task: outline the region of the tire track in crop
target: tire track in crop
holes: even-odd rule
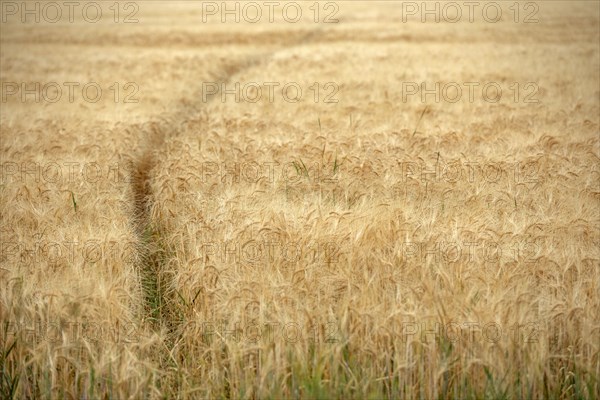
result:
[[[168,291],[171,281],[165,273],[165,267],[168,263],[172,253],[164,239],[164,231],[162,222],[152,218],[151,214],[153,194],[151,187],[152,174],[158,163],[157,150],[162,148],[166,140],[177,132],[177,127],[210,103],[215,97],[200,107],[190,106],[184,107],[163,119],[150,122],[146,125],[147,137],[143,138],[144,143],[140,152],[133,162],[131,177],[135,215],[133,216],[134,226],[141,244],[139,252],[140,272],[145,301],[145,314],[143,319],[149,322],[154,331],[165,327],[168,333],[174,332],[183,321],[176,319],[171,304],[178,300]],[[322,29],[316,28],[299,37],[293,37],[288,44],[221,68],[221,73],[216,75],[214,80],[219,84],[227,84],[238,74],[253,67],[266,63],[279,51],[308,44],[315,38]],[[175,344],[168,334],[165,348],[167,352]]]

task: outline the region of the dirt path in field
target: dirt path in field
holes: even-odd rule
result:
[[[161,149],[169,136],[177,133],[177,126],[199,110],[195,108],[189,109],[179,110],[162,121],[152,123],[141,144],[141,151],[132,168],[132,188],[135,210],[134,223],[140,242],[141,277],[147,306],[146,317],[150,319],[154,327],[159,328],[163,322],[168,326],[172,325],[168,312],[165,308],[168,303],[166,298],[169,285],[169,281],[162,272],[169,256],[168,250],[162,245],[160,240],[163,230],[162,224],[158,221],[153,220],[151,214],[153,194],[151,187],[152,173],[158,163],[157,150]],[[227,84],[233,76],[245,69],[260,63],[260,56],[235,65],[222,75],[213,79],[219,84],[223,83]]]
[[[167,305],[173,303],[169,300],[173,295],[169,290],[171,285],[168,276],[165,272],[165,267],[168,263],[170,252],[161,241],[164,231],[161,221],[153,220],[151,213],[153,197],[151,186],[153,171],[159,162],[156,151],[162,148],[169,137],[178,133],[177,127],[219,97],[213,96],[199,107],[193,106],[185,106],[163,119],[150,123],[147,135],[140,144],[141,150],[133,163],[131,185],[135,209],[134,226],[141,244],[139,258],[141,262],[140,272],[146,303],[145,320],[149,321],[154,329],[166,328],[170,332],[175,332],[177,323]],[[287,44],[228,66],[215,76],[213,81],[220,85],[231,83],[233,77],[249,69],[266,63],[277,53],[282,50],[305,45],[314,41],[322,28],[319,27],[290,40]]]

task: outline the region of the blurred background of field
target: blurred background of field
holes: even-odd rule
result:
[[[277,7],[275,23],[221,23],[218,14],[203,22],[202,2],[143,1],[120,4],[119,22],[135,9],[135,23],[114,23],[110,2],[101,4],[105,16],[94,25],[77,15],[75,21],[24,23],[10,16],[0,24],[0,81],[4,97],[9,83],[58,83],[64,92],[56,104],[8,94],[0,104],[1,161],[0,350],[2,397],[205,397],[482,398],[597,397],[600,390],[600,161],[599,134],[600,95],[599,4],[593,1],[536,2],[538,23],[515,23],[509,14],[495,24],[476,16],[474,23],[422,23],[416,15],[403,22],[401,2],[338,2],[337,23],[315,23],[303,1],[304,18],[296,24],[284,21]],[[455,103],[403,95],[403,83],[497,82],[505,92],[497,103],[463,97]],[[286,102],[278,93],[273,101],[235,102],[232,95],[204,100],[206,83],[228,84],[256,82],[296,82],[305,91],[299,103]],[[244,258],[245,243],[276,243],[272,260]],[[254,179],[230,170],[256,164],[273,166],[275,174]],[[104,90],[98,103],[85,102],[80,87],[94,81]],[[503,254],[486,254],[480,246],[470,259],[464,243],[495,243]],[[446,164],[458,165],[463,174],[456,180],[430,172]],[[303,256],[291,260],[280,251],[287,244],[298,246]],[[535,103],[525,103],[524,83],[536,83]],[[266,328],[288,324],[301,334],[293,337]],[[461,257],[437,248],[445,243],[462,244]],[[324,103],[327,82],[336,84],[335,103]],[[502,328],[495,341],[482,334],[484,325]],[[70,103],[63,82],[81,83]],[[317,81],[321,91],[316,103],[309,88]],[[518,102],[509,89],[515,81],[521,84]],[[435,329],[452,326],[454,336]]]

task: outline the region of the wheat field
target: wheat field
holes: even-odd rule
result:
[[[600,2],[594,1],[401,2],[397,1],[245,2],[159,1],[113,2],[1,2],[0,33],[0,245],[0,398],[135,399],[141,398],[540,399],[600,398]]]

